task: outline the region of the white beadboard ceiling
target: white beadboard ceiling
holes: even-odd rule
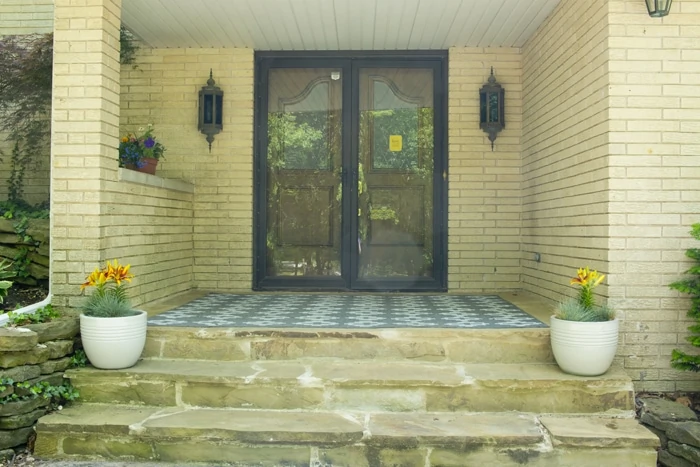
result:
[[[123,0],[122,22],[148,45],[155,47],[243,47],[259,50],[381,50],[444,49],[454,46],[483,47],[521,47],[561,0]]]

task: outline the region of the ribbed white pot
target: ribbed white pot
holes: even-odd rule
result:
[[[575,375],[586,376],[595,376],[603,374],[609,369],[616,354],[618,339],[619,323],[618,319],[602,322],[582,322],[561,320],[552,316],[550,323],[550,333],[552,350],[557,363],[564,372]]]
[[[102,318],[80,315],[80,329],[82,342],[87,358],[94,367],[102,369],[119,369],[131,367],[137,362],[145,346],[147,326],[147,313],[140,310],[137,315],[125,317]]]

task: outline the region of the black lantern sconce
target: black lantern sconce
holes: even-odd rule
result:
[[[223,122],[222,114],[223,108],[223,92],[217,85],[216,87],[212,72],[210,69],[210,76],[206,84],[199,92],[199,111],[198,130],[207,136],[206,140],[209,144],[209,152],[211,152],[211,146],[214,139],[214,135],[218,134],[223,128],[222,122]]]
[[[487,83],[479,90],[480,98],[480,128],[486,132],[491,143],[493,152],[495,138],[500,131],[505,128],[504,93],[503,87],[496,82],[493,71],[493,67],[491,67],[491,73]]]
[[[651,17],[663,17],[668,15],[672,4],[672,0],[645,0],[648,12]]]

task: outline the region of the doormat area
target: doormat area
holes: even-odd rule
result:
[[[311,294],[209,294],[179,307],[150,318],[148,324],[154,326],[222,327],[303,328],[543,328],[547,328],[545,324],[498,296],[442,295],[375,295]]]

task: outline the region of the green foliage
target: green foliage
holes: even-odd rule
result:
[[[38,398],[51,399],[51,406],[61,405],[66,402],[75,400],[79,397],[79,393],[71,384],[67,382],[59,386],[55,386],[45,381],[40,383],[20,382],[15,382],[8,378],[4,378],[0,380],[1,392],[6,390],[11,386],[15,387],[13,393],[0,398],[0,406],[8,403]]]
[[[95,293],[88,298],[84,306],[84,315],[94,317],[121,317],[132,316],[138,314],[131,306],[126,297],[117,292],[116,289],[110,289],[104,294]]]
[[[31,205],[21,200],[8,200],[0,203],[0,214],[3,218],[14,220],[13,227],[18,237],[20,245],[12,262],[12,274],[7,276],[7,278],[17,277],[22,278],[30,277],[29,266],[32,262],[29,258],[30,249],[25,245],[34,246],[38,246],[39,242],[35,241],[28,233],[29,219],[49,219],[49,211],[47,203],[42,203],[35,205]]]
[[[588,307],[584,306],[579,300],[571,298],[560,303],[555,310],[555,318],[563,320],[585,322],[594,322],[609,321],[615,318],[615,311],[606,305],[599,306],[595,305]]]
[[[70,363],[70,368],[81,368],[86,366],[88,362],[87,357],[85,353],[82,349],[75,350],[74,356],[71,356]]]
[[[691,301],[691,305],[687,315],[690,318],[696,320],[696,324],[689,326],[690,335],[686,339],[695,347],[700,347],[700,248],[689,248],[686,252],[686,256],[694,260],[696,264],[691,267],[684,273],[690,276],[670,284],[671,288],[685,294],[690,295]],[[672,352],[671,363],[672,367],[680,370],[697,372],[700,371],[700,355],[692,355],[676,349]],[[700,222],[692,225],[690,233],[694,239],[700,241]]]
[[[24,182],[25,174],[35,169],[43,161],[48,161],[50,152],[51,111],[53,58],[53,34],[9,35],[0,37],[0,132],[7,133],[7,140],[13,144],[10,156],[10,172],[8,180],[8,198],[12,201],[22,201],[24,193]],[[120,62],[124,64],[133,64],[138,47],[133,35],[123,25],[120,30]],[[0,150],[0,158],[9,156]]]
[[[4,258],[0,262],[0,303],[4,303],[4,298],[8,295],[9,291],[13,284],[12,282],[4,279],[15,277],[14,272],[10,268],[12,267],[12,263],[7,262]]]
[[[8,321],[11,326],[22,326],[24,325],[48,322],[61,317],[61,313],[50,304],[49,304],[44,307],[38,309],[33,313],[28,313],[18,314],[12,311],[8,312]]]

